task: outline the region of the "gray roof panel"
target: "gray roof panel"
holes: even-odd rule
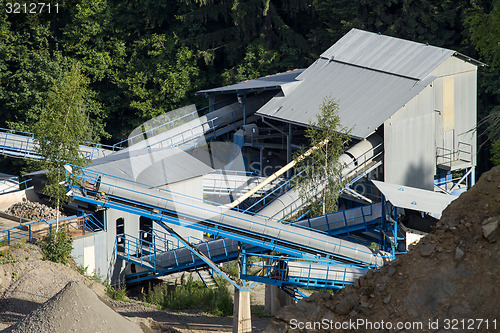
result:
[[[275,97],[257,111],[257,114],[289,122],[305,125],[309,125],[309,120],[314,120],[325,97],[330,96],[339,103],[339,115],[343,126],[352,129],[351,135],[360,138],[366,138],[372,133],[386,120],[402,107],[436,78],[430,77],[422,82],[418,80],[337,62],[320,58],[301,75],[303,82],[295,88],[292,94],[284,97]]]
[[[425,212],[431,213],[440,216],[443,210],[454,200],[459,197],[421,189],[378,181],[372,180],[373,184],[383,193],[387,201],[391,202],[396,207],[403,208]]]
[[[225,93],[246,92],[262,90],[273,89],[280,89],[284,85],[296,81],[296,77],[304,71],[304,69],[295,69],[283,73],[279,73],[251,80],[244,81],[239,83],[223,87],[215,88],[207,90],[202,90],[197,92],[196,94],[204,94]]]
[[[172,148],[150,149],[142,149],[115,153],[100,159],[93,161],[89,168],[94,171],[145,184],[154,187],[176,182],[213,172],[212,168],[177,147]]]
[[[423,79],[444,61],[455,54],[455,51],[387,36],[377,34],[356,29],[353,29],[345,35],[336,43],[323,53],[321,57],[327,59],[350,64],[416,79]]]

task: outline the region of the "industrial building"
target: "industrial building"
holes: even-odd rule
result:
[[[477,68],[483,64],[455,51],[353,29],[327,50],[311,66],[196,93],[207,97],[208,107],[198,113],[195,107],[184,109],[172,120],[157,119],[143,129],[134,131],[128,139],[110,147],[81,147],[93,162],[86,168],[68,167],[68,194],[74,198],[72,209],[99,214],[103,231],[91,233],[75,239],[74,254],[78,263],[99,272],[112,281],[122,274],[131,282],[144,280],[178,271],[203,269],[208,266],[212,274],[222,274],[215,263],[257,254],[266,259],[262,275],[252,276],[242,267],[243,279],[277,285],[293,294],[296,287],[338,289],[404,251],[404,235],[392,210],[398,207],[438,216],[452,198],[474,184],[476,157],[476,102]],[[315,119],[323,100],[329,97],[337,101],[342,125],[351,129],[352,145],[340,158],[345,164],[343,175],[349,184],[343,189],[341,212],[306,219],[299,213],[305,204],[292,186],[293,168],[252,191],[269,176],[291,162],[294,151],[304,145],[304,131]],[[0,136],[0,153],[35,158],[32,139],[4,131]],[[426,191],[433,191],[433,202],[425,201]],[[270,251],[278,251],[283,256],[269,256]],[[381,192],[388,197],[381,201]]]

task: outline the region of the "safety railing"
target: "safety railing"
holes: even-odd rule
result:
[[[308,260],[297,258],[286,257],[262,254],[251,254],[254,256],[261,258],[263,261],[253,262],[245,261],[245,267],[241,276],[242,279],[282,286],[288,286],[301,287],[307,289],[319,289],[326,290],[339,289],[349,285],[353,284],[356,279],[366,274],[372,268],[364,266],[345,264],[329,260],[314,259]],[[256,272],[253,274],[247,274],[252,271]]]
[[[83,234],[85,234],[87,230],[88,231],[92,232],[96,232],[105,230],[105,227],[103,223],[92,215],[93,214],[85,214],[82,216],[83,222],[82,226],[83,230]]]
[[[239,174],[223,173],[225,174],[215,173],[211,173],[203,176],[203,190],[205,194],[226,195],[230,194],[237,195],[241,195],[247,192],[254,186],[266,178],[259,177],[252,173],[245,174],[243,172]],[[264,194],[269,190],[268,185],[254,194],[254,196],[260,196]]]
[[[75,187],[81,190],[85,193],[92,193],[95,195],[99,195],[97,186],[101,183],[101,175],[127,182],[133,184],[143,185],[145,188],[149,188],[149,185],[136,182],[100,172],[97,172],[80,166],[70,165],[74,171],[74,173],[70,174],[66,171],[67,185],[69,189]],[[162,192],[165,196],[170,196],[174,195],[180,197],[188,199],[194,203],[206,203],[215,206],[224,206],[224,204],[202,198],[195,197],[182,193],[173,191],[166,189],[156,188],[161,196]],[[266,219],[270,217],[260,215],[256,212],[251,215],[260,216]],[[286,223],[287,221],[276,219],[271,219],[277,222]],[[245,210],[236,208],[232,209],[241,212],[246,212]],[[131,192],[139,193],[136,190]],[[130,188],[125,190],[130,191]],[[112,184],[108,184],[113,186]]]
[[[126,234],[117,235],[116,247],[122,254],[118,253],[122,258],[128,261],[137,263],[156,272],[168,272],[177,271],[194,268],[204,267],[205,263],[195,255],[187,247],[179,247],[171,250],[163,251],[164,247],[158,240],[154,241],[148,241],[142,238]],[[220,242],[205,242],[196,244],[195,247],[199,249],[203,248],[202,252],[210,259],[216,262],[232,260],[237,257],[238,251],[236,245],[222,238]]]
[[[458,142],[457,149],[452,149],[441,147],[436,147],[436,165],[442,165],[446,166],[450,168],[452,167],[452,163],[456,161],[462,161],[468,163],[472,163],[473,149],[473,145],[463,142]]]
[[[39,159],[41,156],[38,150],[38,143],[33,133],[0,128],[0,153],[8,155],[12,155],[27,158]],[[105,150],[112,150],[112,146],[96,143],[81,141],[83,142],[79,142],[80,146],[80,151],[83,157],[89,159],[93,159],[95,155],[99,156],[99,153]]]
[[[32,242],[34,238],[41,238],[52,232],[55,228],[56,220],[50,220],[48,221],[43,219],[41,220],[27,223],[8,229],[0,231],[0,244],[5,243],[4,245],[11,245],[14,241],[23,240],[28,242]],[[59,219],[59,226],[64,230],[74,231],[78,233],[81,229],[82,235],[88,232],[95,232],[104,230],[104,225],[91,214],[86,214],[82,216],[76,215]]]
[[[22,182],[14,184],[5,188],[0,190],[0,194],[4,194],[6,193],[13,192],[26,189],[29,187],[28,184],[29,183],[33,180],[31,179],[27,179]]]
[[[129,146],[139,142],[143,141],[145,137],[150,136],[154,136],[161,133],[174,128],[187,122],[198,118],[198,112],[202,111],[208,107],[204,107],[204,108],[194,111],[171,120],[163,124],[157,126],[133,136],[119,142],[115,143],[112,147],[116,149],[122,149],[125,143]]]
[[[330,235],[348,234],[352,232],[364,229],[367,230],[375,224],[381,223],[381,203],[376,203],[378,204],[367,205],[315,217],[293,222],[292,225],[297,225],[306,226],[309,228],[323,231]]]
[[[212,105],[201,108],[181,116],[175,118],[164,123],[147,130],[128,138],[114,144],[112,149],[122,149],[126,146],[130,146],[139,142],[144,141],[146,137],[152,137],[170,130],[194,120],[198,119],[200,115],[211,107],[213,107],[217,104],[226,103],[226,100],[223,100]],[[197,126],[202,126],[210,122],[206,122],[202,124],[197,124]],[[175,145],[171,139],[170,146]],[[170,138],[164,140],[156,143],[154,145],[169,139]],[[193,129],[189,129],[184,132],[188,132]]]

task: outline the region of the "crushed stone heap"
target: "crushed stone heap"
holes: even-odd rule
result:
[[[43,219],[48,221],[56,219],[57,211],[49,206],[37,202],[25,201],[15,203],[15,204],[8,208],[5,212],[12,215],[33,221],[37,221]],[[60,213],[60,217],[64,217],[64,215]]]
[[[101,332],[138,333],[142,332],[141,328],[134,323],[123,317],[110,308],[99,299],[93,291],[86,287],[82,282],[70,281],[62,290],[27,316],[3,332],[52,332],[56,333],[77,332],[85,333],[92,332]]]
[[[477,184],[451,203],[445,210],[436,228],[406,254],[401,256],[378,271],[370,272],[350,286],[333,295],[329,293],[316,293],[294,304],[281,308],[265,332],[301,332],[305,331],[324,332],[338,331],[351,332],[425,332],[448,331],[455,326],[457,332],[491,332],[500,330],[500,279],[500,244],[498,226],[500,222],[500,165],[481,176]],[[318,324],[317,329],[308,330],[315,322],[324,323],[324,327]],[[406,325],[422,325],[399,329],[396,325]],[[359,321],[360,326],[353,326],[348,324]]]

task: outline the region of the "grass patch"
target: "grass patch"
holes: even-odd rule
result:
[[[252,305],[251,308],[251,312],[252,316],[263,317],[274,317],[273,315],[269,313],[264,310],[264,305]]]
[[[201,309],[216,316],[230,316],[233,312],[233,303],[232,298],[227,287],[223,286],[216,289],[209,289],[200,281],[193,281],[191,273],[186,281],[182,275],[180,284],[175,286],[174,288],[170,288],[166,285],[162,284],[153,287],[149,286],[147,295],[144,298],[144,302],[151,304],[157,308],[163,309],[167,309],[176,311],[188,309]]]
[[[114,300],[128,302],[132,302],[128,299],[127,295],[127,291],[126,288],[125,283],[120,283],[116,286],[110,286],[108,283],[106,286],[106,292],[107,296]]]
[[[14,258],[12,254],[11,255],[11,250],[10,248],[2,251],[0,251],[0,264],[6,264],[19,262],[20,260]]]
[[[76,270],[82,275],[86,277],[92,281],[102,284],[106,286],[107,286],[104,281],[104,280],[103,276],[94,270],[92,274],[88,273],[88,266],[78,265],[77,264]]]

